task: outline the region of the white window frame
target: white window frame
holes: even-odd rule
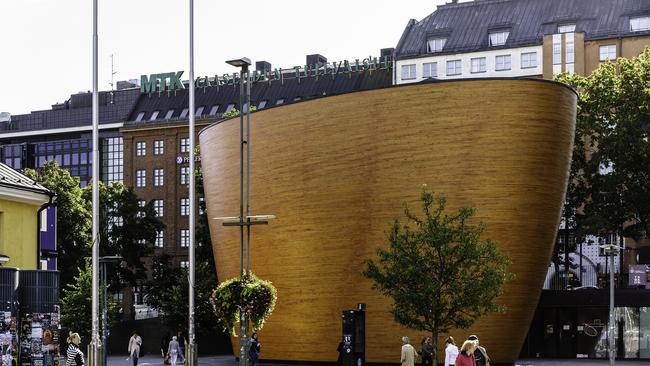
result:
[[[154,143],[154,155],[163,155],[164,153],[164,140],[155,140]]]
[[[150,118],[150,121],[156,120],[160,112],[159,110],[155,110],[152,114]]]
[[[142,121],[144,119],[145,113],[146,112],[139,112],[137,116],[135,121],[138,122]]]
[[[189,216],[190,212],[190,203],[189,198],[185,197],[184,197],[180,199],[180,216]]]
[[[155,187],[160,187],[164,186],[164,169],[162,168],[154,168],[153,175],[154,180],[153,185]]]
[[[448,60],[446,63],[446,74],[447,76],[451,76],[462,75],[462,60],[458,59],[456,60]],[[450,70],[454,70],[451,73]],[[452,67],[449,66],[454,66]]]
[[[495,56],[495,71],[507,71],[512,69],[512,59],[511,55],[507,54],[509,55],[499,55]]]
[[[614,43],[614,45],[603,45],[599,47],[599,58],[600,62],[606,62],[607,60],[614,61],[616,60],[617,56],[617,47]],[[610,57],[613,55],[613,58]]]
[[[407,64],[401,66],[401,80],[412,80],[416,79],[417,75],[416,64]]]
[[[180,181],[181,185],[188,185],[189,183],[189,166],[181,166],[180,169]]]
[[[164,119],[168,120],[171,119],[174,112],[174,109],[169,109],[166,114]]]
[[[437,62],[431,62],[427,63],[423,63],[422,68],[423,66],[423,73],[422,77],[425,78],[429,78],[433,77],[433,78],[437,77]]]
[[[485,73],[487,70],[487,58],[485,57],[475,57],[477,58],[473,58],[470,60],[471,68],[471,73]]]
[[[267,100],[261,100],[263,101],[259,101],[261,102],[259,103],[257,108],[260,109],[264,108],[266,106],[267,102]]]
[[[156,199],[153,201],[154,207],[154,209],[156,213],[156,217],[163,217],[164,215],[164,200],[160,199]]]
[[[638,32],[650,30],[650,16],[642,16],[640,17],[636,17],[630,18],[630,32]]]
[[[562,24],[557,26],[557,33],[570,33],[575,32],[576,26],[576,24]]]
[[[180,267],[181,269],[185,268],[189,268],[189,261],[187,260],[181,260],[180,263]]]
[[[218,111],[220,105],[216,104],[218,105],[213,105],[210,110],[209,115],[212,116],[216,115]]]
[[[162,231],[157,231],[155,240],[154,245],[157,248],[163,248],[164,246],[164,231],[160,230]]]
[[[189,246],[189,229],[181,229],[180,232],[180,247],[183,248],[188,248]]]
[[[181,138],[180,148],[180,152],[183,153],[189,153],[189,137],[183,137],[185,138]]]
[[[146,156],[146,142],[144,141],[137,141],[136,144],[136,156]]]
[[[439,37],[437,38],[431,38],[427,40],[427,52],[429,53],[433,53],[442,52],[445,46],[447,39],[448,38],[443,38]]]
[[[490,47],[499,46],[505,45],[508,39],[510,31],[492,31],[494,32],[489,32],[489,45]]]
[[[525,52],[521,54],[521,68],[524,69],[530,68],[534,68],[538,67],[537,56],[537,52]]]
[[[141,188],[146,187],[146,170],[142,169],[138,169],[140,170],[136,170],[136,186],[137,188]]]

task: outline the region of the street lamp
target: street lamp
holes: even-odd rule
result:
[[[249,69],[251,62],[249,58],[241,57],[243,58],[226,61],[230,65],[241,68],[240,73],[240,123],[240,208],[238,216],[222,217],[218,217],[214,219],[223,221],[223,226],[239,226],[240,230],[240,277],[250,276],[250,227],[253,225],[261,225],[268,224],[268,220],[275,218],[273,215],[250,215],[250,147],[251,143],[250,136],[250,91],[251,85]],[[248,320],[245,311],[240,311],[240,349],[239,366],[246,366],[248,362],[248,355],[247,348]],[[244,213],[244,165],[246,168],[246,209]],[[246,270],[244,273],[244,227],[246,227]],[[246,135],[244,139],[244,114],[246,114]],[[246,94],[244,91],[244,81],[246,81]],[[244,160],[244,150],[246,153],[246,160]]]
[[[101,271],[103,288],[102,311],[102,344],[101,342],[103,353],[103,365],[107,365],[107,351],[106,340],[108,335],[107,324],[107,264],[116,263],[121,263],[122,257],[118,255],[112,256],[104,256],[99,258],[99,262],[101,265]]]
[[[614,257],[616,252],[621,249],[615,244],[606,244],[598,246],[601,248],[609,255],[610,267],[610,279],[609,283],[610,287],[609,321],[608,336],[609,362],[610,366],[615,366],[614,343],[614,335],[616,328],[615,324],[614,301]]]

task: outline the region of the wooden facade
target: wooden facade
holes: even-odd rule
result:
[[[260,334],[263,360],[336,361],[336,348],[341,336],[341,311],[366,302],[366,359],[370,362],[398,362],[402,335],[409,335],[415,344],[423,334],[396,325],[388,311],[391,301],[370,288],[372,283],[361,275],[367,259],[374,256],[377,247],[387,245],[386,233],[395,217],[403,217],[404,202],[416,208],[422,183],[433,191],[447,196],[449,210],[468,204],[478,207],[478,218],[487,224],[487,236],[499,242],[499,248],[512,258],[516,279],[508,283],[499,301],[509,307],[506,314],[485,316],[469,329],[450,332],[458,341],[476,333],[496,363],[514,362],[518,355],[536,307],[554,243],[568,175],[575,124],[576,92],[562,85],[542,80],[477,79],[434,83],[423,83],[328,97],[259,111],[251,115],[251,214],[277,214],[269,226],[254,226],[251,237],[251,268],[259,277],[272,281],[279,291],[276,309]],[[239,124],[236,118],[207,127],[200,135],[208,217],[239,215]],[[211,233],[220,280],[236,276],[239,271],[239,230],[211,220]],[[238,341],[233,339],[235,354]]]

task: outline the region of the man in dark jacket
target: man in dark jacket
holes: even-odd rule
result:
[[[486,352],[485,348],[480,346],[479,343],[478,337],[476,335],[472,335],[468,337],[468,340],[473,341],[475,341],[477,346],[474,355],[476,363],[476,366],[490,366],[490,359]]]

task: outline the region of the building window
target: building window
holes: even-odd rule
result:
[[[146,187],[146,170],[136,170],[136,187],[140,188],[145,187]]]
[[[632,18],[630,20],[630,31],[633,32],[643,31],[650,30],[650,16],[646,16],[642,17]]]
[[[443,49],[446,43],[447,38],[432,38],[434,39],[429,39],[427,42],[427,51],[430,53],[441,52]]]
[[[263,100],[259,103],[258,108],[259,109],[261,109],[265,107],[267,103],[267,100]]]
[[[183,216],[189,216],[190,210],[190,205],[189,198],[181,198],[180,203],[180,215]]]
[[[509,31],[501,31],[497,32],[490,32],[489,35],[489,40],[490,46],[499,46],[504,45],[507,41],[509,35]]]
[[[436,61],[431,63],[424,63],[423,66],[423,76],[424,78],[437,77],[437,65]]]
[[[160,199],[156,199],[155,201],[154,199],[154,210],[156,214],[156,217],[163,217],[164,215],[164,201]]]
[[[169,109],[166,114],[165,117],[166,120],[168,120],[172,118],[174,111],[174,109]]]
[[[180,263],[180,268],[185,269],[189,268],[189,261],[185,260],[181,260]]]
[[[600,62],[604,62],[608,60],[616,60],[617,56],[616,47],[616,45],[606,45],[604,46],[600,46]]]
[[[163,155],[164,153],[164,140],[155,140],[154,143],[154,155]]]
[[[459,75],[462,73],[462,69],[461,60],[450,60],[452,61],[447,61],[447,76]]]
[[[233,103],[229,104],[228,104],[224,113],[228,113],[232,111],[234,108],[235,104],[231,104]]]
[[[142,121],[143,117],[144,119],[145,112],[140,112],[137,116],[135,121],[137,122]]]
[[[151,121],[156,120],[158,116],[160,111],[157,110],[153,112],[150,118]]]
[[[497,71],[501,71],[510,70],[511,68],[511,55],[499,55],[501,56],[496,56],[495,61],[495,70]]]
[[[136,156],[145,156],[146,154],[146,142],[142,141],[138,141],[137,143],[136,141]]]
[[[401,79],[404,80],[408,80],[415,79],[416,77],[416,65],[414,64],[411,64],[407,65],[402,65],[401,70]]]
[[[216,115],[219,107],[219,105],[213,105],[210,110],[210,111],[209,115],[212,116]]]
[[[574,24],[564,24],[562,25],[558,25],[557,33],[570,33],[575,32],[576,25]]]
[[[138,205],[140,209],[138,212],[137,217],[143,218],[145,215],[144,209],[146,205],[146,201],[142,200],[139,200],[138,203]],[[142,241],[144,241],[143,239]]]
[[[180,246],[184,248],[190,247],[189,246],[189,230],[187,229],[181,229],[180,232]]]
[[[203,197],[199,197],[198,202],[199,200],[198,211],[199,209],[199,214],[201,215],[205,214],[205,198]]]
[[[182,118],[186,118],[188,114],[189,110],[188,108],[184,108],[181,112],[180,116],[178,117]]]
[[[572,33],[567,33],[569,34],[565,34],[565,62],[568,66],[568,64],[573,64],[574,62],[574,34]]]
[[[553,35],[553,65],[561,65],[562,61],[562,56],[561,52],[562,48],[561,39],[561,35],[557,34],[558,35]]]
[[[471,61],[471,73],[481,73],[486,72],[486,59],[485,57],[482,57],[478,58],[472,58]]]
[[[159,231],[156,233],[155,246],[155,247],[159,248],[163,248],[164,244],[164,233],[163,231]]]
[[[123,182],[123,137],[112,137],[103,139],[102,160],[102,165],[103,181],[107,184],[115,182]],[[64,166],[70,166],[70,154],[64,154]]]
[[[162,168],[155,168],[153,172],[154,172],[154,186],[156,187],[160,187],[164,185],[164,169]]]
[[[279,98],[281,99],[277,99],[276,104],[276,105],[280,105],[284,103],[285,99],[283,98]]]
[[[200,116],[202,115],[205,108],[205,106],[199,106],[196,110],[195,114],[196,116]]]
[[[538,66],[537,61],[537,53],[535,52],[531,52],[529,53],[522,53],[521,56],[521,68],[534,68]]]
[[[188,137],[184,138],[181,138],[181,142],[180,151],[182,153],[189,153],[189,146],[190,146]]]
[[[182,166],[180,169],[180,181],[182,185],[188,185],[189,183],[189,166]]]

